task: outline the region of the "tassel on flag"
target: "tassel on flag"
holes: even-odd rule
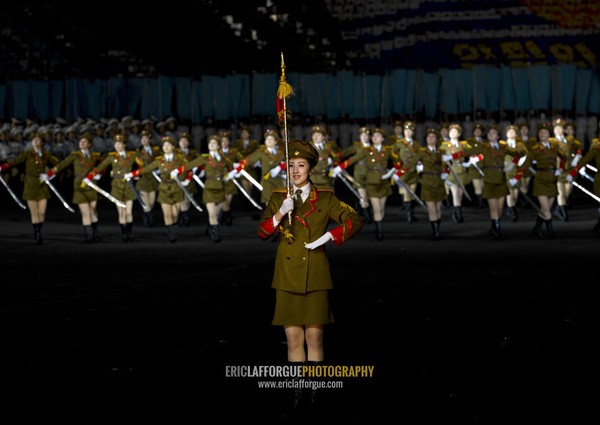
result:
[[[288,83],[286,79],[284,58],[282,52],[281,57],[281,74],[279,86],[277,91],[276,106],[277,114],[280,124],[287,120],[288,116],[287,115],[286,99],[294,95],[294,90],[292,86]]]

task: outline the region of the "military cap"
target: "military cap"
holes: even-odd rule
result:
[[[152,133],[147,130],[143,130],[140,132],[140,136],[144,137],[145,136],[150,138],[152,137]]]
[[[358,133],[360,134],[367,133],[365,134],[370,134],[370,129],[368,127],[364,126],[358,129]]]
[[[386,136],[386,132],[382,128],[376,127],[371,130],[371,134],[379,133],[380,134],[385,137]]]
[[[311,133],[316,133],[318,132],[324,135],[328,134],[327,133],[326,130],[323,126],[319,125],[315,125],[311,127]]]
[[[564,128],[566,126],[566,122],[565,120],[561,118],[557,118],[552,122],[552,126],[555,127],[560,126]]]
[[[457,123],[452,123],[447,126],[447,128],[451,130],[452,129],[456,129],[460,132],[458,133],[462,133],[462,127]]]
[[[231,131],[227,130],[220,130],[219,132],[219,136],[222,137],[232,138],[231,137]]]
[[[433,134],[437,137],[438,137],[439,133],[437,132],[439,131],[434,128],[428,128],[425,133],[426,135]]]
[[[207,137],[207,143],[210,143],[211,140],[213,140],[217,141],[220,145],[221,141],[221,136],[218,134],[213,134]]]
[[[125,135],[121,134],[117,134],[116,136],[115,134],[114,141],[117,142],[126,143],[126,139]]]
[[[544,129],[550,131],[552,130],[550,123],[546,122],[542,122],[538,124],[537,132],[539,133],[540,131]]]
[[[414,131],[416,127],[415,123],[411,121],[406,121],[404,124],[404,129],[409,129]]]
[[[174,146],[176,146],[176,143],[174,138],[170,136],[163,136],[161,140],[163,144],[164,143],[169,143]]]
[[[269,128],[265,130],[264,134],[264,138],[266,138],[269,136],[271,136],[278,140],[280,139],[280,135],[278,131],[277,130],[272,128]]]
[[[288,150],[290,159],[295,158],[303,158],[307,160],[311,168],[318,164],[319,154],[315,147],[311,144],[307,142],[300,140],[294,140],[289,143]]]
[[[497,124],[493,123],[493,124],[488,125],[487,129],[488,133],[490,130],[494,130],[499,133],[500,133],[500,126]]]
[[[190,136],[187,132],[183,132],[179,135],[179,139],[184,139],[191,140],[190,137]]]
[[[516,132],[517,134],[518,132],[518,127],[515,125],[508,125],[505,130],[505,134],[506,133],[510,130],[512,130]]]
[[[478,129],[483,131],[484,129],[484,128],[483,124],[479,123],[475,123],[473,129],[475,129],[473,130]]]
[[[393,127],[403,127],[403,122],[399,120],[395,120],[393,125],[395,126]]]

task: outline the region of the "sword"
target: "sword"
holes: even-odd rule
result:
[[[139,192],[136,188],[134,184],[131,180],[126,180],[127,182],[133,190],[138,201],[144,210],[147,208],[141,197],[140,193]]]
[[[49,180],[49,179],[44,180],[44,181],[57,197],[62,203],[65,208],[71,212],[74,213],[75,211],[65,200],[54,186]]]
[[[596,181],[595,180],[595,177],[591,176],[584,172],[580,173],[578,173],[582,175],[587,179],[592,182]]]
[[[179,186],[183,192],[185,196],[190,202],[198,211],[203,212],[203,210],[200,206],[192,196],[186,189],[178,178],[174,179]]]
[[[472,164],[482,177],[484,176],[484,172],[481,169],[476,163],[472,163]]]
[[[401,180],[401,178],[398,178],[397,183],[401,185],[417,202],[421,207],[428,211],[428,209],[426,205],[416,194],[406,183]]]
[[[472,198],[469,195],[464,185],[453,169],[451,164],[449,160],[446,163],[452,175],[456,181],[458,185],[462,188],[464,196],[470,201],[472,202]]]
[[[597,168],[589,164],[586,164],[586,167],[590,169],[595,172],[599,171],[598,170]]]
[[[126,208],[126,204],[116,198],[109,193],[107,192],[91,181],[85,181],[84,179],[84,183],[88,186],[95,190],[102,195],[118,206],[122,208]]]
[[[362,188],[362,185],[361,185],[355,181],[355,180],[351,174],[344,170],[342,172],[346,178],[348,180],[352,183],[357,185],[358,186]]]
[[[2,182],[2,183],[7,190],[11,196],[15,201],[22,209],[26,209],[27,208],[19,199],[1,175],[0,174],[0,179]]]
[[[538,213],[541,213],[541,209],[519,186],[519,184],[516,185],[518,186],[516,186],[521,196],[531,205],[536,209]]]
[[[262,185],[251,176],[245,169],[241,169],[240,173],[245,177],[256,187],[261,191],[263,191],[263,189]]]
[[[262,210],[263,208],[246,192],[238,181],[237,181],[234,177],[233,182],[247,199],[252,203],[252,205],[256,207],[257,209]]]
[[[194,174],[193,173],[193,178],[202,189],[206,188],[203,182],[198,175]]]
[[[352,184],[343,173],[339,173],[337,176],[348,188],[359,200],[363,204],[367,202],[353,186]]]
[[[576,187],[578,188],[598,202],[600,202],[600,197],[597,196],[593,193],[578,183],[574,181],[571,183]]]
[[[154,177],[159,183],[163,181],[162,180],[156,171],[155,169],[153,172],[152,170],[152,174]]]

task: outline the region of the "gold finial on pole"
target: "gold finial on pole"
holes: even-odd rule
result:
[[[289,141],[287,123],[288,113],[287,108],[286,99],[294,94],[293,88],[287,81],[285,71],[285,65],[283,51],[281,54],[281,73],[279,85],[277,92],[277,97],[276,101],[277,113],[280,125],[283,127],[283,134],[285,150],[286,164],[286,189],[289,195],[292,196],[292,190],[290,182],[289,169]],[[287,218],[291,224],[291,211],[290,211]]]

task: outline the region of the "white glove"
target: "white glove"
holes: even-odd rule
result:
[[[95,174],[93,178],[93,180],[96,180],[97,181],[101,179],[102,178],[102,174]]]
[[[178,176],[179,172],[178,168],[176,168],[170,172],[170,175],[171,179],[175,179]]]
[[[239,162],[234,162],[233,165],[234,170],[236,168],[238,168],[239,164],[240,166]]]
[[[586,176],[586,174],[585,167],[583,167],[579,169],[578,173],[582,176]]]
[[[479,155],[474,155],[469,158],[469,161],[470,165],[475,164],[480,161]]]
[[[202,178],[203,177],[206,175],[206,171],[203,167],[203,170],[202,168],[198,174],[198,177]]]
[[[515,163],[511,162],[506,166],[504,168],[504,172],[509,172],[514,169],[514,164]]]
[[[124,177],[124,179],[128,181],[132,179],[133,177],[133,173],[129,172],[127,173],[125,173],[123,177]]]
[[[196,167],[193,167],[192,172],[194,174],[196,174],[198,169],[197,165]]]
[[[560,176],[563,170],[559,168],[555,170],[554,175],[555,176],[557,177]]]
[[[396,169],[394,168],[390,169],[386,172],[386,173],[381,176],[381,180],[386,180],[392,177],[396,171]]]
[[[515,178],[511,178],[510,180],[509,178],[509,183],[512,187],[516,187],[518,183],[518,180]]]
[[[520,158],[519,159],[517,164],[520,168],[526,160],[527,159],[527,155],[524,155]],[[532,161],[532,163],[535,163],[535,161]]]
[[[452,160],[452,155],[448,154],[444,154],[443,156],[442,154],[442,161],[447,162],[451,160]]]
[[[227,175],[224,180],[227,181],[228,181],[236,177],[237,177],[238,172],[234,169],[233,168]]]
[[[422,173],[424,169],[424,168],[423,164],[419,162],[418,164],[417,162],[416,168],[415,166],[417,173]]]
[[[47,174],[43,173],[42,173],[40,174],[39,175],[39,180],[40,182],[44,182],[49,181],[49,178]]]
[[[401,180],[400,176],[398,176],[395,172],[394,174],[392,174],[393,179],[396,183]]]
[[[327,160],[328,165],[331,166],[333,163],[333,161],[331,157],[330,156]]]
[[[190,184],[190,180],[186,179],[182,181],[181,180],[181,184],[185,187],[186,187]]]
[[[449,174],[445,172],[443,172],[440,174],[440,178],[445,181],[449,176]]]
[[[461,163],[462,167],[464,168],[468,168],[473,164],[469,161],[465,161]]]
[[[577,165],[581,158],[582,157],[581,154],[576,154],[571,162],[571,166],[574,167]]]
[[[567,182],[571,183],[573,181],[573,177],[569,174],[567,174],[566,177]]]
[[[537,160],[532,160],[531,163],[533,165],[537,164]]]
[[[332,172],[332,177],[335,178],[344,170],[342,169],[339,165],[335,167]]]
[[[293,210],[294,206],[294,200],[289,194],[284,200],[279,210],[280,214],[284,216],[289,212]]]
[[[318,247],[324,244],[333,239],[333,237],[330,232],[326,232],[326,233],[314,241],[305,245],[305,249],[313,250]]]
[[[277,177],[281,171],[281,167],[278,165],[270,170],[270,176],[273,178]]]
[[[87,177],[83,179],[83,183],[87,184],[86,185],[90,183],[91,182]]]

